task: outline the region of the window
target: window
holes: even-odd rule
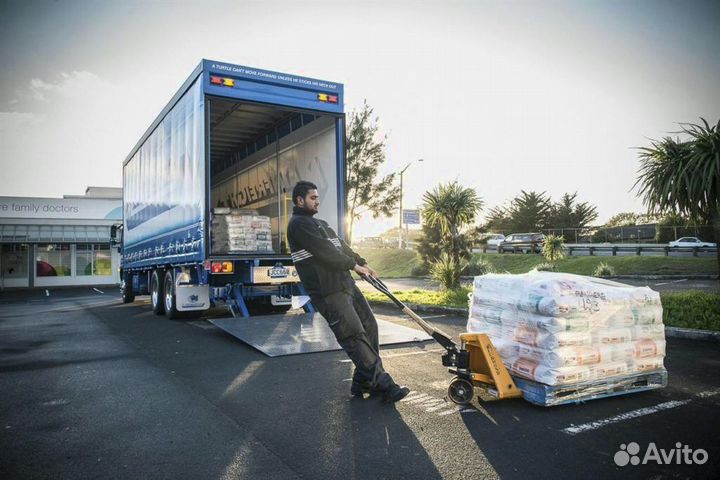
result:
[[[71,252],[70,245],[64,244],[38,244],[36,248],[36,277],[43,277],[66,276],[71,276]]]
[[[76,276],[85,276],[92,275],[92,244],[77,244],[76,247]]]
[[[108,276],[112,274],[110,244],[103,244],[101,245],[93,245],[93,275]]]
[[[2,244],[0,247],[1,256],[0,261],[2,268],[2,274],[4,278],[26,278],[28,275],[28,245],[24,244]]]
[[[111,252],[109,244],[78,244],[76,247],[76,276],[87,276],[91,275],[100,276],[108,276],[112,274],[111,257]]]

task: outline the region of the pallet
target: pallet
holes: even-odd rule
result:
[[[541,406],[552,406],[585,402],[585,401],[610,397],[667,387],[667,371],[663,369],[657,371],[616,378],[611,378],[566,385],[552,386],[513,376],[516,386],[521,390],[525,399],[533,404]]]

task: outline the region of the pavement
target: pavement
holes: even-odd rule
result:
[[[449,375],[440,362],[440,347],[431,342],[381,349],[385,368],[414,391],[397,405],[382,404],[377,398],[353,399],[348,396],[351,365],[341,351],[269,358],[203,320],[173,321],[152,314],[147,297],[139,297],[134,304],[122,305],[117,291],[80,289],[0,293],[0,464],[0,478],[368,478],[611,478],[715,478],[720,468],[720,418],[717,413],[720,402],[720,352],[715,344],[668,338],[666,363],[670,383],[665,389],[551,408],[537,407],[521,399],[481,403],[476,400],[464,409],[445,398]],[[671,454],[677,442],[708,458],[703,464],[648,464],[617,466],[630,441],[640,445],[640,459],[650,444]],[[448,315],[429,315],[424,317],[455,337],[465,328],[465,318]],[[408,326],[414,325],[390,307],[376,307],[377,317]]]

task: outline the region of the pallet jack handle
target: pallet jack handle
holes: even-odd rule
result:
[[[428,323],[413,311],[406,305],[391,293],[389,289],[379,278],[367,275],[361,275],[361,278],[370,284],[379,291],[389,297],[392,302],[402,311],[411,318],[429,335],[434,339],[443,347],[450,352],[458,352],[457,345],[448,334]]]

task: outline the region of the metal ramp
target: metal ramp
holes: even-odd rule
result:
[[[326,321],[320,313],[304,313],[300,314],[272,315],[240,318],[231,317],[208,319],[209,322],[233,336],[272,357],[336,350],[341,349]],[[413,342],[422,342],[432,339],[425,332],[378,319],[380,345],[386,345]]]

